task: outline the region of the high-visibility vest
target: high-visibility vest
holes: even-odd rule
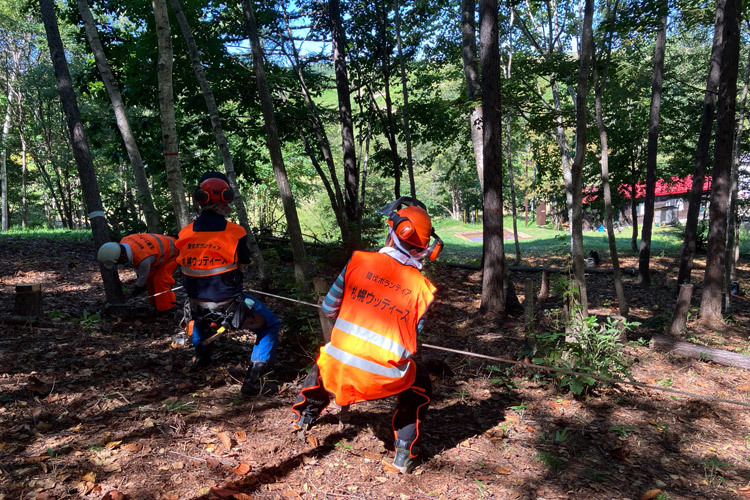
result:
[[[174,238],[165,235],[149,233],[138,233],[123,237],[119,242],[129,244],[132,253],[133,261],[133,267],[137,269],[142,260],[151,256],[157,256],[151,267],[158,267],[162,265],[166,262],[177,257],[178,253]]]
[[[193,230],[193,222],[181,229],[176,245],[180,253],[178,262],[184,275],[196,277],[210,276],[231,271],[238,268],[237,257],[237,246],[240,239],[246,236],[245,230],[240,226],[227,220],[226,227],[223,231],[201,231],[197,232]]]
[[[346,267],[343,301],[332,331],[330,342],[322,347],[317,362],[326,389],[334,393],[337,404],[343,405],[391,396],[409,388],[414,382],[416,367],[411,357],[417,349],[417,325],[433,299],[436,287],[415,268],[402,264],[388,255],[356,251]]]

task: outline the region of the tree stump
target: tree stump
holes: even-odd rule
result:
[[[332,320],[324,315],[322,308],[319,312],[319,320],[320,322],[324,340],[327,344],[330,341],[333,324]],[[328,284],[323,278],[313,278],[313,284],[314,290],[318,298],[318,302],[321,304],[328,290]]]
[[[546,270],[542,272],[540,291],[538,297],[539,300],[544,300],[549,298],[549,275]]]
[[[680,286],[678,298],[670,324],[669,333],[675,336],[679,336],[686,327],[687,317],[689,311],[693,288],[693,284],[682,284]]]
[[[16,290],[15,301],[13,310],[13,314],[24,316],[30,316],[39,317],[43,315],[42,306],[42,295],[40,283],[27,283],[16,285]]]

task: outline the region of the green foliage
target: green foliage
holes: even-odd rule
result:
[[[722,467],[726,467],[731,465],[730,463],[721,461],[716,455],[714,455],[700,462],[704,470],[705,478],[709,485],[716,486],[724,481]]]
[[[609,318],[601,325],[595,316],[590,316],[581,321],[573,322],[571,329],[574,333],[567,334],[562,332],[540,333],[531,334],[534,348],[529,354],[536,363],[581,373],[584,375],[551,372],[549,376],[553,377],[561,389],[568,390],[576,395],[587,394],[599,386],[611,384],[597,380],[594,376],[609,378],[630,378],[630,361],[624,357],[621,351],[621,338],[620,327]],[[634,327],[632,322],[623,326],[627,329]]]

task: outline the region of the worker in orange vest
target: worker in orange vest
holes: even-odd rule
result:
[[[219,172],[206,172],[201,177],[193,196],[201,209],[199,216],[180,231],[177,245],[180,255],[178,260],[183,276],[183,282],[189,301],[185,309],[188,333],[196,350],[196,357],[189,371],[196,371],[212,365],[212,344],[207,341],[221,329],[250,329],[256,334],[256,343],[252,351],[241,389],[241,393],[247,396],[257,396],[272,389],[273,384],[263,378],[271,369],[279,339],[280,321],[261,301],[247,293],[243,293],[243,268],[250,263],[246,230],[225,218],[232,211],[229,205],[235,195],[226,176]]]
[[[178,254],[173,237],[165,235],[149,233],[138,233],[123,237],[119,243],[109,242],[102,245],[98,250],[97,258],[106,269],[111,269],[116,265],[128,265],[134,268],[137,276],[134,289],[125,297],[129,299],[148,291],[150,305],[155,306],[157,312],[164,313],[171,310],[175,307],[176,299],[175,293],[171,290],[175,282],[173,275],[177,265],[176,259]]]
[[[331,393],[340,406],[397,395],[398,400],[393,419],[395,456],[393,464],[401,473],[409,473],[419,452],[420,426],[431,400],[431,383],[426,368],[413,358],[417,350],[417,335],[421,331],[424,315],[433,300],[436,287],[420,273],[423,258],[435,260],[444,245],[432,227],[431,220],[422,203],[410,197],[402,197],[378,211],[388,216],[388,233],[384,247],[377,252],[356,251],[325,297],[322,308],[327,317],[335,319],[330,342],[321,348],[316,362],[303,384],[303,388],[292,408],[295,415],[295,425],[306,432],[329,404]]]

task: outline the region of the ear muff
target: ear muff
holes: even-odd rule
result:
[[[402,240],[408,240],[414,233],[416,229],[414,225],[408,218],[399,216],[397,213],[393,213],[389,218],[394,233]]]
[[[224,204],[231,202],[234,198],[234,193],[227,183],[221,179],[215,178],[209,178],[200,183],[200,184],[194,193],[194,199],[201,205],[207,204],[211,201]]]
[[[433,230],[432,235],[434,240],[432,244],[428,248],[426,252],[430,260],[436,260],[442,250],[444,246],[443,242]]]

